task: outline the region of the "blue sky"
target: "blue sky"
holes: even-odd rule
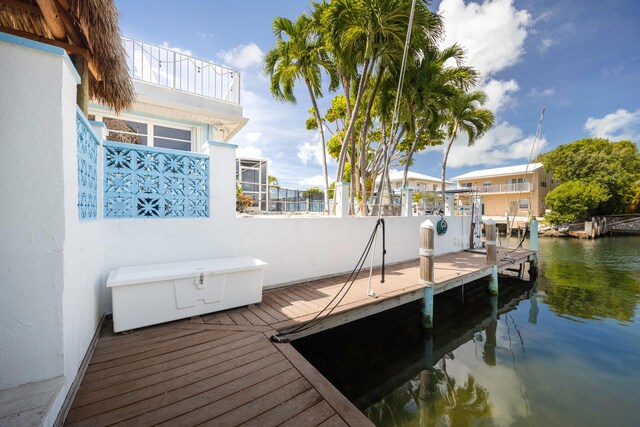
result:
[[[542,107],[546,107],[540,144],[535,151],[545,151],[580,138],[598,136],[617,140],[623,138],[640,142],[640,1],[634,0],[490,0],[471,2],[460,0],[441,0],[432,3],[431,9],[444,15],[446,35],[445,46],[457,41],[468,50],[468,64],[475,67],[484,75],[480,86],[489,96],[489,106],[496,114],[496,126],[472,147],[468,147],[465,140],[456,141],[448,160],[447,178],[477,169],[526,163]],[[321,184],[321,174],[319,144],[314,132],[305,130],[304,123],[308,115],[309,101],[301,84],[297,91],[298,105],[278,103],[269,94],[268,80],[261,72],[261,57],[276,44],[271,31],[273,19],[279,15],[294,19],[309,8],[310,2],[297,0],[261,0],[221,1],[185,0],[177,7],[173,0],[117,0],[122,33],[133,38],[190,52],[194,56],[232,67],[242,72],[242,104],[249,123],[231,142],[237,144],[241,155],[267,157],[271,162],[271,174],[279,178],[281,185],[303,187]],[[434,176],[440,175],[441,147],[418,155],[412,170]],[[332,94],[325,93],[321,106],[328,104]],[[329,164],[329,176],[335,176],[335,162]]]

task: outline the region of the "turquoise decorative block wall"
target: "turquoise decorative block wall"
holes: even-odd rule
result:
[[[97,216],[97,156],[99,141],[90,127],[82,112],[78,109],[76,118],[77,144],[78,182],[78,212],[80,221],[86,221],[95,220]]]
[[[209,159],[207,155],[109,141],[104,142],[104,218],[128,218],[209,217]]]

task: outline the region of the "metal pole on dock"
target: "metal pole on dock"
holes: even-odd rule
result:
[[[420,225],[420,275],[419,282],[424,288],[424,301],[422,310],[423,318],[423,326],[428,329],[433,328],[433,291],[435,279],[434,258],[434,251],[435,229],[434,224],[429,220],[427,220]]]
[[[488,265],[492,265],[492,276],[489,285],[489,290],[492,295],[498,295],[498,276],[497,265],[496,228],[496,224],[494,220],[490,219],[485,222],[485,237],[486,259]]]

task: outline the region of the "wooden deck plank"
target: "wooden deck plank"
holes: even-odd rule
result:
[[[196,361],[158,372],[153,375],[119,382],[111,386],[84,393],[74,401],[74,406],[79,407],[103,400],[106,397],[111,397],[133,392],[137,390],[170,380],[170,379],[191,374],[195,372],[221,364],[231,359],[239,358],[236,362],[239,362],[242,356],[251,355],[254,357],[265,357],[271,354],[275,351],[270,344],[264,340],[260,340],[251,344],[221,353],[216,356],[202,358]]]
[[[282,313],[276,306],[276,308],[272,307],[268,300],[266,302],[263,296],[262,302],[256,304],[256,306],[274,318],[276,322],[283,320],[288,317]],[[271,323],[273,322],[268,322]]]
[[[242,315],[239,310],[235,309],[236,310],[231,310],[227,312],[228,315],[235,323],[237,325],[251,326],[252,325],[250,321]]]
[[[258,316],[247,307],[243,307],[237,309],[239,313],[241,313],[252,325],[265,326],[267,325],[267,322],[266,322]]]
[[[326,400],[322,400],[322,401],[291,418],[287,421],[280,425],[284,427],[314,426],[317,426],[330,418],[336,414],[335,410],[328,404]]]
[[[348,424],[338,415],[334,415],[334,416],[325,421],[320,424],[319,423],[319,427],[341,427],[348,426]]]
[[[239,406],[228,412],[220,416],[202,423],[203,426],[219,427],[232,426],[236,426],[245,422],[281,404],[307,390],[312,386],[303,378],[300,378],[280,388],[277,393],[269,393],[257,398],[255,398],[245,405]]]
[[[323,398],[312,388],[309,389],[282,403],[268,411],[263,413],[243,424],[246,427],[275,427],[285,422],[320,402]]]
[[[199,330],[218,331],[234,331],[257,332],[261,332],[268,331],[273,329],[271,326],[267,325],[262,326],[258,325],[240,325],[232,324],[234,325],[212,324],[205,323],[203,324],[177,324],[173,327],[176,329]]]
[[[229,317],[228,312],[231,310],[226,310],[228,311],[225,311],[214,313],[214,315],[218,320],[221,324],[233,325],[237,324]]]
[[[278,321],[278,318],[286,318],[284,316],[274,310],[272,311],[278,316],[277,318],[272,315],[266,310],[261,306],[256,304],[252,304],[247,307],[251,312],[265,322],[266,325],[269,325]]]
[[[94,351],[94,356],[100,356],[108,354],[120,352],[123,349],[130,349],[138,347],[144,347],[156,343],[169,340],[175,337],[189,335],[196,332],[184,331],[186,330],[178,331],[168,331],[162,330],[160,334],[153,334],[149,336],[141,335],[137,336],[135,339],[128,341],[123,339],[112,342],[103,343],[99,342]]]
[[[220,325],[221,323],[217,316],[216,317],[216,313],[210,313],[201,316],[203,320],[206,324],[209,324]]]
[[[198,330],[189,330],[183,329],[181,330],[169,331],[162,337],[155,337],[148,340],[142,339],[138,341],[120,344],[112,349],[101,348],[102,351],[96,351],[91,359],[91,364],[96,364],[130,356],[156,349],[160,349],[170,345],[174,339],[190,336],[198,333]]]
[[[367,417],[361,412],[343,395],[309,362],[290,344],[281,344],[276,347],[313,386],[334,409],[349,425],[360,426],[374,426]]]
[[[261,334],[252,334],[229,343],[222,343],[218,341],[216,346],[212,346],[200,352],[186,355],[163,362],[120,374],[110,376],[99,381],[87,382],[83,380],[81,385],[82,391],[79,395],[112,386],[124,382],[155,375],[166,370],[172,369],[208,358],[213,358],[220,357],[222,361],[234,357],[237,349],[241,349],[246,346],[251,345],[262,340]]]
[[[144,420],[154,422],[163,418],[159,425],[174,426],[191,426],[205,422],[212,418],[226,413],[241,405],[248,404],[257,397],[270,393],[292,382],[301,378],[300,373],[284,360],[251,375],[240,378],[233,383],[229,383],[218,390],[213,390],[209,393],[198,395],[175,404],[179,409],[169,406],[149,414],[149,418]],[[130,425],[135,427],[135,422]]]
[[[125,365],[121,365],[85,374],[82,382],[87,382],[100,381],[114,375],[129,373],[146,367],[163,363],[186,356],[204,351],[212,347],[209,342],[204,342],[194,346],[187,347],[171,353],[167,353],[160,356],[154,357],[153,361],[146,360],[142,360]],[[218,340],[211,340],[217,345],[221,345],[241,339],[251,334],[250,332],[237,332]]]
[[[231,335],[233,332],[225,331],[198,331],[198,333],[189,335],[172,340],[161,346],[156,347],[152,347],[146,351],[118,358],[101,361],[99,360],[95,362],[92,360],[87,369],[87,373],[91,373],[112,368],[118,368],[121,366],[147,359],[160,355],[182,350],[182,349],[211,341]]]
[[[263,301],[268,301],[270,305],[278,310],[289,318],[303,315],[308,311],[297,308],[287,301],[279,297],[274,291],[268,291],[263,294]]]
[[[190,395],[197,394],[247,375],[260,369],[282,361],[281,355],[274,353],[266,357],[261,357],[256,360],[238,367],[234,365],[233,361],[177,378],[139,390],[135,392],[112,397],[93,404],[71,409],[67,418],[70,423],[81,420],[88,425],[97,425],[103,422],[107,425],[125,420],[158,407],[157,402],[152,406],[146,406],[141,403],[156,397],[166,397],[177,400],[182,400]],[[180,393],[169,393],[177,389]]]

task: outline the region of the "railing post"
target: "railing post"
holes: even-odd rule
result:
[[[492,295],[498,295],[498,285],[497,262],[497,254],[496,239],[497,233],[495,220],[490,219],[485,222],[485,237],[486,259],[487,264],[492,265],[492,276],[489,285],[489,290]]]
[[[336,203],[335,216],[338,218],[347,218],[349,215],[349,182],[336,182],[335,190],[336,194],[335,195]]]
[[[402,209],[401,216],[406,217],[411,217],[413,213],[412,207],[413,201],[413,192],[411,188],[404,188],[402,191]]]
[[[419,282],[424,288],[424,302],[422,310],[423,318],[423,326],[428,329],[433,328],[433,294],[435,283],[434,248],[435,232],[434,224],[429,220],[427,220],[420,225],[420,275]]]

